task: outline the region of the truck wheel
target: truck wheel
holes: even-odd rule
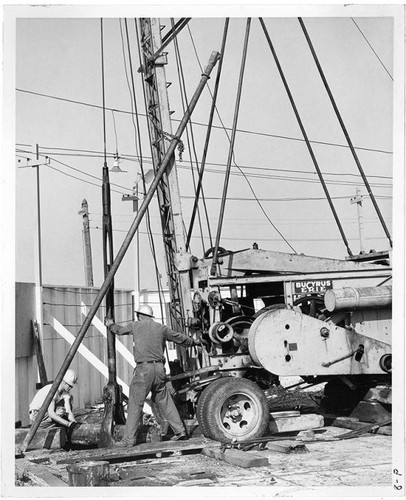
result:
[[[207,386],[202,392],[199,398],[196,409],[196,416],[202,431],[205,437],[209,437],[208,430],[205,424],[204,415],[206,411],[206,405],[207,401],[217,389],[219,387],[225,383],[231,380],[228,376],[214,381]]]
[[[208,437],[221,442],[229,442],[233,440],[240,441],[262,437],[268,428],[270,415],[266,397],[260,388],[253,382],[249,380],[240,378],[230,378],[227,383],[214,387],[206,397],[204,402],[205,404],[202,414],[205,428],[207,429]]]

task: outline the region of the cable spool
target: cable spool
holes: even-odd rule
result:
[[[216,322],[210,327],[209,332],[209,337],[215,344],[219,344],[229,342],[233,338],[234,332],[232,326],[226,323],[220,322]]]

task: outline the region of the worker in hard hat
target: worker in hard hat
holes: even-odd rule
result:
[[[133,335],[133,349],[136,366],[129,390],[128,413],[124,436],[117,446],[129,447],[135,444],[137,431],[141,421],[143,406],[149,392],[151,392],[151,399],[157,406],[171,427],[174,433],[172,440],[184,440],[188,437],[176,406],[166,385],[167,379],[164,367],[164,349],[166,341],[171,341],[186,347],[201,345],[201,341],[172,330],[168,327],[154,321],[153,309],[148,305],[142,305],[135,311],[138,320],[127,325],[121,326],[113,323],[111,319],[105,317],[105,324],[115,335]]]
[[[77,380],[76,374],[72,369],[68,369],[65,374],[62,381],[57,390],[39,426],[41,428],[47,428],[53,426],[63,426],[68,428],[77,423],[73,413],[73,397],[70,392]],[[34,421],[53,384],[47,384],[38,391],[32,401],[29,407],[29,412],[30,422]]]

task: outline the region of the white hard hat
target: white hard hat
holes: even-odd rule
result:
[[[151,317],[154,317],[153,309],[148,305],[141,305],[135,312],[135,313],[140,314]]]
[[[62,380],[71,386],[73,386],[77,381],[77,376],[75,372],[71,369],[68,369],[65,374]]]

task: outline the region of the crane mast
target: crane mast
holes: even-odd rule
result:
[[[176,164],[174,154],[171,164],[161,180],[157,190],[169,287],[170,296],[169,315],[171,327],[176,330],[188,332],[189,323],[188,319],[193,316],[190,279],[189,275],[191,256],[186,251],[186,247]],[[161,30],[159,19],[151,18],[141,18],[139,22],[140,28],[140,40],[142,51],[147,113],[154,172],[158,170],[170,142],[173,138],[167,89],[165,66],[167,62],[166,53],[158,53],[162,45]],[[182,363],[186,363],[183,355]]]

